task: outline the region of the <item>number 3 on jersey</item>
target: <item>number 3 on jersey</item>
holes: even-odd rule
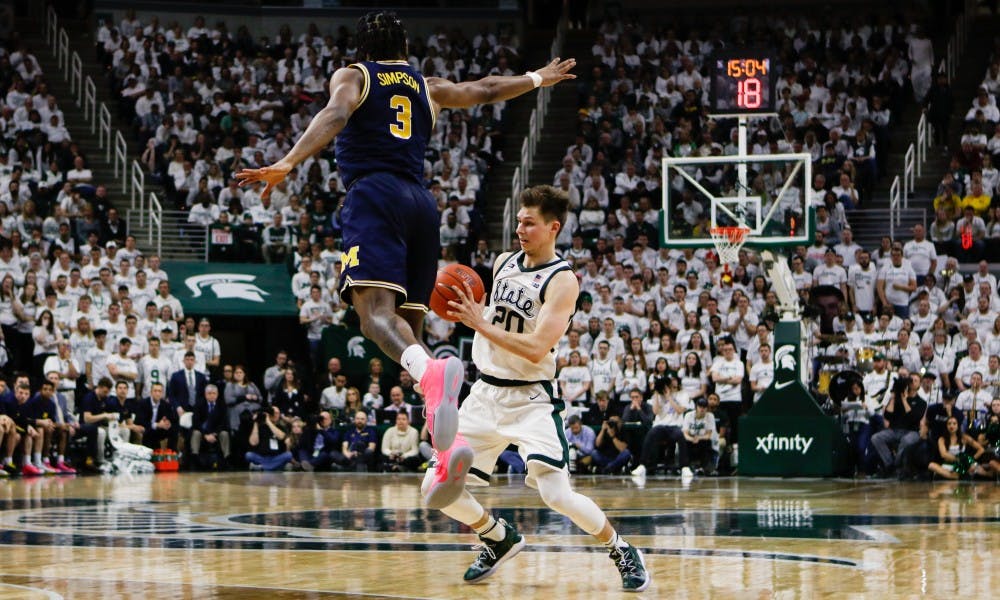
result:
[[[389,107],[397,111],[396,122],[389,125],[389,131],[395,137],[402,139],[409,139],[411,136],[411,118],[412,112],[410,98],[400,95],[395,95],[390,98],[389,103]]]

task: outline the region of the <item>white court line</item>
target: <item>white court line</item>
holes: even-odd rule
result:
[[[351,590],[321,589],[299,588],[266,585],[232,584],[199,584],[152,580],[137,580],[116,578],[109,580],[124,583],[146,584],[154,586],[164,584],[168,585],[187,586],[194,588],[201,588],[210,587],[284,591],[304,593],[323,593],[340,594],[364,597],[389,598],[399,600],[426,600],[427,597],[417,596],[407,596]],[[61,581],[95,581],[106,583],[109,578],[87,577],[67,577],[43,575],[28,575],[5,573],[0,573],[0,577],[20,577]],[[56,593],[31,587],[0,583],[0,585],[46,593],[53,600],[63,600],[62,596]]]
[[[35,592],[39,592],[46,595],[51,600],[63,600],[63,596],[55,592],[38,588],[27,586],[6,583],[0,582],[0,587],[15,588],[15,589],[28,590]],[[33,576],[23,576],[26,577],[35,577]],[[13,574],[8,576],[14,576]]]

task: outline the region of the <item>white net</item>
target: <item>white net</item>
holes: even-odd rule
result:
[[[711,227],[710,232],[719,256],[720,264],[733,264],[738,262],[739,251],[743,246],[750,229],[745,227]]]

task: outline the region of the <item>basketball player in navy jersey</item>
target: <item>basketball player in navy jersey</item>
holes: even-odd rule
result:
[[[424,152],[440,108],[463,108],[510,99],[576,77],[569,73],[576,61],[555,59],[539,70],[520,76],[491,76],[472,82],[454,83],[446,79],[423,76],[408,64],[407,33],[394,13],[371,12],[359,19],[356,39],[360,61],[336,71],[331,78],[329,104],[316,115],[289,154],[271,166],[240,171],[236,176],[242,186],[259,180],[266,183],[265,195],[297,165],[327,146],[334,138],[338,172],[348,190],[341,215],[343,230],[343,267],[340,284],[343,300],[352,303],[359,316],[363,334],[375,342],[391,358],[401,363],[419,382],[426,404],[428,423],[439,458],[438,479],[424,498],[430,507],[441,504],[439,497],[454,497],[462,487],[473,457],[467,445],[450,451],[458,429],[458,396],[464,376],[464,367],[458,358],[432,359],[419,341],[424,317],[436,276],[440,222],[436,202],[423,184]]]
[[[569,454],[562,418],[566,406],[555,396],[551,383],[556,374],[556,347],[572,318],[579,293],[579,283],[570,265],[555,252],[555,241],[565,221],[569,201],[566,193],[549,185],[530,187],[521,194],[516,233],[522,250],[501,255],[495,260],[493,289],[477,304],[467,283],[462,290],[452,286],[461,300],[451,302],[452,314],[475,331],[472,354],[481,375],[461,407],[457,449],[469,445],[474,452],[474,463],[467,478],[469,485],[486,485],[499,454],[514,443],[527,466],[526,486],[536,488],[546,505],[562,514],[606,545],[620,573],[623,591],[636,592],[646,590],[651,580],[641,552],[621,538],[597,504],[571,488],[568,468]],[[482,551],[463,576],[468,583],[480,582],[524,548],[526,542],[515,526],[493,516],[464,488],[442,511],[479,533]],[[431,485],[436,476],[427,470],[424,486]]]

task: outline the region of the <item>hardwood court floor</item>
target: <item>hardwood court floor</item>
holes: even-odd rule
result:
[[[439,513],[421,509],[416,475],[368,475],[229,473],[106,478],[96,477],[0,481],[0,600],[10,598],[437,598],[635,598],[620,592],[618,575],[606,552],[564,518],[547,510],[519,478],[498,477],[491,489],[475,492],[484,504],[518,525],[530,546],[481,586],[464,586],[460,576],[474,557],[475,536]],[[642,488],[628,478],[578,477],[574,485],[604,507],[622,534],[644,550],[654,581],[644,598],[838,598],[951,597],[988,598],[999,588],[1000,486],[992,484],[916,483],[759,479],[702,479],[685,486],[677,479],[649,479]]]

